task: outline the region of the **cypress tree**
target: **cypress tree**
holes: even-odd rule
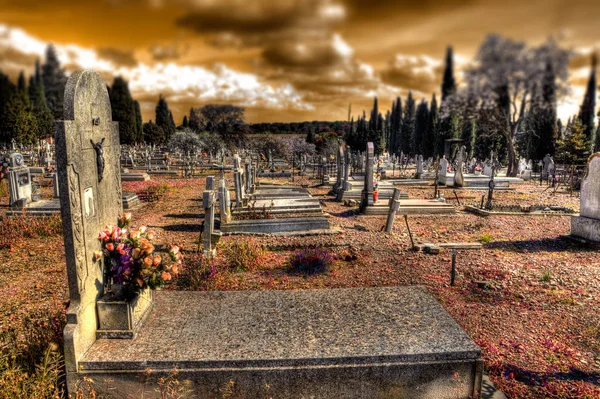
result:
[[[139,102],[134,100],[135,120],[136,131],[135,142],[138,143],[142,142],[144,138],[143,125],[142,116]]]
[[[150,120],[148,123],[143,123],[144,142],[152,144],[160,144],[165,142],[165,137],[163,129],[159,126]]]
[[[30,77],[28,92],[33,111],[35,123],[36,123],[36,132],[38,139],[53,137],[54,133],[54,116],[49,108],[45,99],[43,81],[41,78],[39,61],[36,61],[36,72],[34,76]]]
[[[160,96],[155,110],[156,118],[156,125],[160,127],[164,133],[165,141],[168,141],[173,133],[175,132],[175,126],[173,121],[172,114],[169,109],[166,101],[161,94]]]
[[[534,133],[531,142],[531,153],[529,158],[539,160],[543,159],[546,154],[554,155],[556,150],[556,145],[558,134],[556,115],[557,111],[556,96],[556,89],[555,76],[551,62],[547,61],[546,67],[542,83],[541,93],[532,101],[530,113],[531,114],[529,130]]]
[[[25,144],[32,144],[36,142],[37,138],[37,125],[29,97],[24,75],[22,71],[19,76],[16,90],[8,100],[5,117],[6,117],[4,128],[7,129],[7,138],[10,140],[14,138],[18,142]]]
[[[189,128],[189,121],[188,123],[187,115],[184,115],[182,125],[183,128]]]
[[[456,84],[454,76],[453,59],[453,50],[451,46],[448,46],[447,49],[445,62],[445,66],[442,84],[441,91],[442,96],[441,99],[442,102],[449,96],[456,92]]]
[[[423,154],[424,160],[435,156],[435,152],[438,137],[437,136],[438,115],[437,102],[435,92],[432,97],[427,123],[423,145]]]
[[[66,77],[64,69],[61,69],[59,60],[58,60],[54,46],[49,45],[46,50],[46,60],[42,67],[42,76],[47,104],[52,112],[55,119],[63,119],[63,108],[64,92],[67,78]]]
[[[400,142],[400,149],[406,156],[411,152],[411,143],[414,139],[415,129],[415,103],[412,96],[412,92],[409,91],[404,109],[404,114],[402,122]]]
[[[383,119],[380,114],[378,110],[378,101],[376,96],[374,102],[373,108],[371,112],[370,117],[367,134],[367,142],[373,142],[375,154],[382,154],[384,149],[382,145],[382,131]]]
[[[429,116],[429,111],[427,102],[423,98],[416,110],[415,125],[415,131],[414,138],[412,141],[412,153],[416,155],[422,155],[424,151],[424,144]]]
[[[109,95],[112,111],[112,119],[119,123],[119,130],[121,143],[126,144],[132,144],[136,142],[138,136],[138,132],[135,108],[133,100],[128,87],[128,83],[120,76],[114,78],[113,84],[109,91]]]
[[[583,126],[586,139],[586,142],[592,142],[593,138],[594,128],[595,104],[597,83],[596,78],[596,67],[597,61],[596,54],[592,54],[592,66],[590,75],[583,102],[580,108],[578,118],[581,122]]]

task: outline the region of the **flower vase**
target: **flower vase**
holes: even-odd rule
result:
[[[378,191],[374,191],[373,194],[373,202],[377,202],[378,200],[378,195],[379,195]]]
[[[130,292],[127,286],[117,285],[113,285],[110,291],[105,294],[97,303],[98,320],[99,324],[97,332],[97,338],[112,338],[129,339],[134,337],[146,318],[149,314],[153,305],[152,296],[152,291],[149,287],[137,293]]]

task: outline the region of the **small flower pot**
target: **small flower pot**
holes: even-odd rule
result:
[[[128,339],[133,338],[143,323],[144,319],[149,315],[153,304],[152,299],[152,290],[147,288],[129,300],[123,298],[121,286],[113,286],[112,292],[107,293],[97,302],[98,320],[99,324],[97,332],[97,338],[105,338]]]

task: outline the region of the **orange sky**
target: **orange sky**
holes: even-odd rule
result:
[[[90,0],[83,2],[66,1],[0,1],[0,69],[14,77],[22,68],[31,74],[34,60],[42,55],[48,41],[56,44],[61,61],[70,70],[83,67],[98,70],[110,85],[113,75],[120,74],[129,81],[133,96],[140,101],[145,120],[154,119],[154,107],[159,94],[165,95],[178,123],[190,107],[217,102],[225,102],[245,106],[249,122],[267,121],[346,120],[350,101],[354,115],[370,109],[373,96],[379,96],[381,106],[387,108],[394,97],[412,90],[418,99],[439,91],[443,58],[446,45],[454,45],[459,80],[461,70],[469,61],[486,35],[493,32],[536,45],[552,34],[576,54],[571,66],[572,92],[560,101],[559,114],[563,118],[577,112],[589,71],[589,53],[600,46],[599,1],[528,0],[487,1],[483,0],[416,1],[316,0]]]

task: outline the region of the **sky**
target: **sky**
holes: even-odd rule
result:
[[[573,52],[570,68],[571,92],[559,99],[558,115],[564,120],[578,111],[590,71],[590,54],[600,49],[600,1],[596,0],[316,0],[17,0],[0,0],[0,69],[14,80],[21,70],[31,75],[35,59],[43,59],[46,44],[54,43],[61,62],[68,72],[83,68],[96,70],[109,85],[118,74],[128,81],[133,97],[140,102],[144,120],[154,119],[154,109],[160,93],[166,98],[178,124],[190,108],[212,103],[229,103],[245,107],[247,122],[283,122],[313,120],[347,120],[350,105],[354,116],[371,109],[374,95],[379,98],[380,109],[389,109],[395,96],[405,97],[410,89],[417,99],[430,99],[433,92],[439,97],[445,52],[448,45],[453,45],[457,81],[488,34],[497,33],[535,46],[551,36]]]

